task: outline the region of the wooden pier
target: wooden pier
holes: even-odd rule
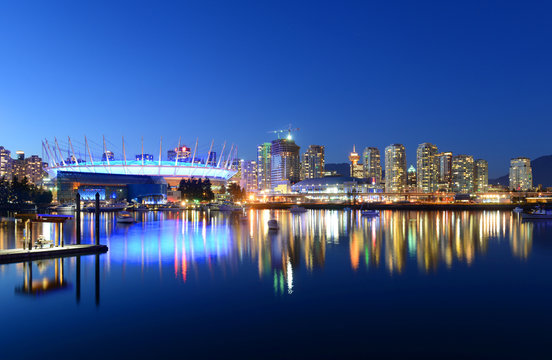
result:
[[[29,250],[23,249],[0,250],[0,264],[23,262],[45,259],[51,259],[63,257],[68,257],[80,255],[87,255],[104,253],[108,251],[108,247],[105,245],[91,245],[66,245],[63,247],[58,247],[38,249]]]

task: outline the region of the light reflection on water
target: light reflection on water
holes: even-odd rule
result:
[[[197,264],[207,263],[210,269],[217,267],[234,273],[244,261],[256,264],[259,278],[272,277],[276,292],[293,292],[293,272],[303,266],[310,272],[323,268],[330,248],[348,248],[349,266],[354,271],[384,267],[390,274],[402,274],[408,263],[414,261],[423,273],[438,271],[440,264],[450,268],[456,263],[471,264],[477,256],[485,256],[492,244],[500,244],[507,238],[512,256],[526,260],[531,254],[534,222],[521,222],[518,215],[508,212],[417,212],[383,211],[380,218],[363,218],[359,213],[330,210],[309,211],[301,215],[293,215],[286,211],[249,210],[247,222],[240,222],[238,215],[195,211],[135,213],[137,224],[116,224],[113,214],[102,214],[101,242],[108,245],[109,250],[104,259],[107,272],[113,264],[139,265],[142,271],[156,269],[160,273],[170,271],[175,277],[185,282]],[[82,214],[83,243],[93,243],[93,215]],[[14,248],[13,226],[0,227],[0,247]],[[65,243],[75,243],[75,225],[69,222],[64,228]],[[55,229],[51,224],[43,224],[34,231],[53,237]],[[267,222],[274,215],[280,225],[280,231],[268,231]],[[20,228],[18,238],[23,238]]]

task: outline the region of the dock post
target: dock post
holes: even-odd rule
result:
[[[33,234],[32,227],[33,227],[32,224],[33,224],[32,221],[29,220],[29,224],[28,241],[28,250],[32,250],[32,244],[33,246],[32,238],[33,240],[32,232]]]
[[[81,208],[80,193],[77,192],[76,197],[76,244],[80,245],[81,243]]]
[[[60,242],[61,247],[64,247],[64,243],[63,230],[63,222],[61,222],[59,223],[60,233]]]
[[[100,228],[100,196],[98,192],[97,192],[95,196],[95,244],[99,246]]]
[[[60,245],[60,233],[59,229],[60,227],[60,223],[56,223],[54,224],[55,232],[55,237],[54,246],[57,247]]]

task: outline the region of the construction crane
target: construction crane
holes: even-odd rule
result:
[[[292,138],[291,132],[298,131],[301,129],[297,128],[292,128],[292,126],[290,123],[287,129],[268,131],[269,133],[273,133],[277,134],[279,140],[280,138],[280,134],[287,132],[288,133],[287,138],[289,140],[293,139]]]

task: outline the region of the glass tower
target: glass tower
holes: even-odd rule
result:
[[[406,178],[407,176],[405,147],[401,144],[392,144],[385,148],[385,192],[403,192],[406,188]]]

